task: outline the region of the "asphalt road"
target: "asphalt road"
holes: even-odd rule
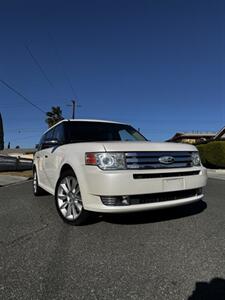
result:
[[[75,227],[64,224],[58,216],[55,209],[53,197],[45,196],[37,198],[33,197],[30,182],[12,186],[0,188],[0,299],[19,299],[23,300],[48,299],[111,299],[164,299],[168,300],[185,299],[225,299],[225,181],[210,178],[205,193],[205,199],[197,204],[180,208],[148,213],[141,213],[134,215],[124,215],[104,216],[96,219],[94,223],[81,227]]]

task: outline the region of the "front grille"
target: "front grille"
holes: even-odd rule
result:
[[[156,152],[129,152],[125,153],[125,157],[126,161],[127,169],[158,169],[181,168],[192,167],[192,160],[191,156],[192,152],[182,151],[176,151],[170,152],[158,151]],[[163,157],[168,157],[173,158],[173,162],[167,163],[162,163],[159,159]]]
[[[202,188],[197,188],[199,189],[195,189],[178,191],[159,193],[149,194],[140,195],[118,196],[101,196],[102,203],[105,205],[110,206],[125,206],[142,204],[155,203],[169,201],[177,200],[181,200],[185,198],[188,198],[200,195],[202,195]]]
[[[177,172],[165,173],[161,173],[143,174],[133,174],[133,178],[136,179],[143,179],[156,178],[160,178],[177,177],[200,175],[200,171],[189,171],[187,172]]]

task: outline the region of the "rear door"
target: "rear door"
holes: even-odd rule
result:
[[[43,184],[44,181],[43,176],[43,144],[45,139],[45,135],[43,135],[40,141],[38,146],[38,150],[35,155],[35,162],[37,171],[38,179],[39,183]]]
[[[55,127],[54,128],[51,138],[54,140],[58,139],[57,140],[59,144],[56,146],[46,149],[45,154],[45,166],[44,164],[46,179],[50,188],[54,190],[57,181],[59,176],[60,170],[59,168],[64,158],[64,154],[62,150],[62,146],[65,142],[64,131],[64,123],[61,123]]]
[[[53,147],[50,147],[46,144],[45,143],[46,140],[50,140],[54,138],[53,137],[54,128],[50,130],[44,135],[44,139],[42,144],[41,147],[39,162],[39,167],[40,171],[39,180],[40,184],[43,185],[48,191],[50,187],[51,188],[49,180],[49,176],[47,168],[48,164],[50,163],[49,158],[49,154],[51,151]]]

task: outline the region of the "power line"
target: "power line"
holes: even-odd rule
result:
[[[30,48],[25,44],[25,47],[27,51],[33,60],[36,65],[37,66],[44,77],[48,82],[51,86],[53,89],[54,87],[54,85],[53,84],[48,77],[44,69],[41,65],[37,59],[33,54]]]
[[[38,106],[31,101],[21,93],[18,91],[13,87],[6,82],[4,80],[0,79],[0,82],[9,89],[22,98],[31,105],[43,113],[45,114],[47,113]]]
[[[66,80],[72,92],[73,96],[73,97],[77,98],[76,95],[76,93],[71,80],[70,79],[67,72],[65,70],[65,66],[64,66],[62,58],[60,54],[57,46],[56,45],[55,39],[53,37],[49,32],[48,35],[52,42],[53,48],[55,48],[55,52],[57,57],[58,57],[58,60],[63,70],[63,73]]]

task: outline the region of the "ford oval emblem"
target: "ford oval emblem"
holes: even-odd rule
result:
[[[170,156],[163,156],[159,158],[159,162],[165,164],[170,164],[174,162],[175,161],[174,157]]]

